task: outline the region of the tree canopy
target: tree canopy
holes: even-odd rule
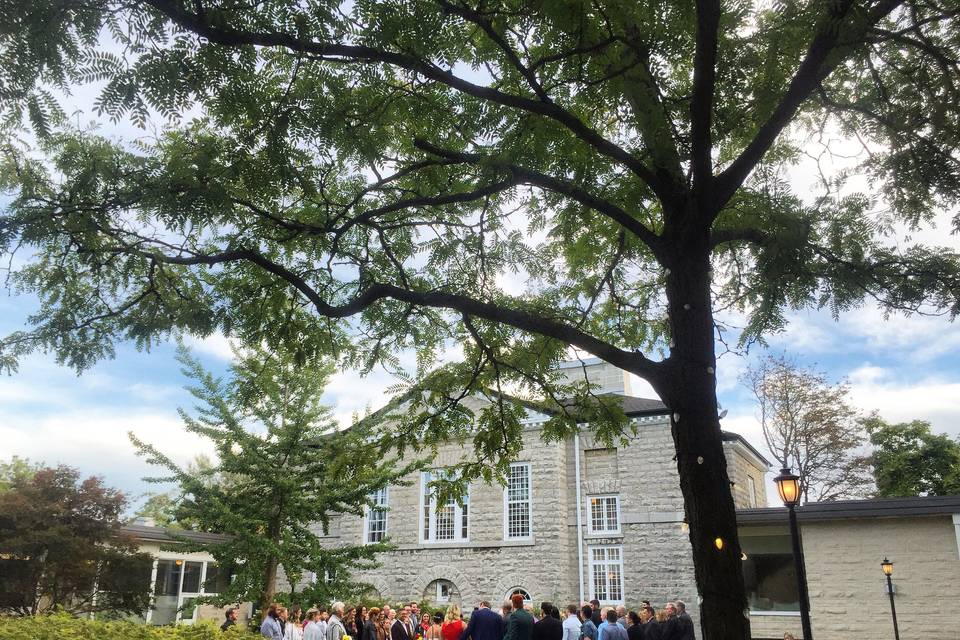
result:
[[[10,487],[0,493],[0,612],[16,615],[36,615],[62,609],[72,613],[100,613],[106,616],[141,615],[149,607],[151,555],[139,552],[136,542],[121,532],[121,517],[127,503],[123,493],[105,486],[97,476],[82,479],[77,469],[61,466],[54,468],[42,468],[15,477]]]
[[[707,637],[746,637],[739,548],[715,408],[717,311],[745,313],[742,343],[783,328],[789,308],[828,307],[836,314],[870,299],[888,310],[956,315],[960,308],[960,260],[949,248],[890,242],[891,233],[931,223],[960,196],[957,4],[955,0],[894,0],[555,2],[380,1],[82,0],[73,3],[0,1],[0,104],[8,127],[28,122],[39,139],[39,154],[26,154],[10,135],[0,181],[16,193],[0,228],[0,245],[7,254],[22,248],[32,256],[10,276],[14,286],[42,299],[30,327],[3,340],[0,355],[9,369],[23,353],[42,347],[79,370],[110,354],[119,339],[146,346],[174,331],[222,332],[308,361],[332,352],[350,367],[399,369],[395,354],[416,349],[421,372],[455,345],[463,359],[432,380],[429,425],[442,435],[446,409],[466,394],[504,388],[599,406],[586,389],[560,385],[551,370],[572,346],[648,379],[670,409]],[[83,83],[97,83],[99,115],[161,127],[133,143],[67,127],[58,95]],[[823,166],[823,188],[806,194],[785,179],[807,142],[848,136],[861,151],[842,172]],[[476,456],[504,468],[520,419],[499,405],[474,419]],[[715,537],[732,541],[716,554]]]
[[[922,495],[960,495],[960,443],[947,435],[931,433],[931,423],[919,420],[903,423],[888,423],[877,415],[872,415],[864,421],[874,448],[871,458],[877,489],[877,495],[888,497],[906,497]]]
[[[784,355],[767,357],[744,373],[743,380],[757,399],[760,422],[769,452],[781,467],[792,468],[799,478],[802,502],[816,502],[864,496],[870,492],[869,460],[860,450],[866,444],[866,434],[859,412],[849,404],[849,388],[846,383],[831,384],[825,374],[810,367],[803,367]]]

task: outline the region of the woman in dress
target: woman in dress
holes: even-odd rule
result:
[[[301,606],[295,605],[289,610],[284,632],[284,640],[303,640],[303,632],[301,622]]]
[[[419,622],[415,631],[416,634],[426,638],[428,632],[432,624],[430,611],[424,608],[420,613]]]
[[[381,609],[374,607],[369,610],[367,624],[368,624],[373,635],[372,636],[373,640],[385,640],[385,636],[382,623]]]
[[[458,640],[465,626],[462,620],[459,605],[453,604],[448,608],[441,630],[443,640]]]
[[[356,623],[356,607],[351,607],[346,611],[342,621],[346,634],[355,640],[358,638],[358,631]]]
[[[356,640],[365,640],[364,635],[365,624],[367,619],[368,611],[366,607],[362,605],[358,605],[356,609],[355,618],[355,625],[357,632]]]
[[[429,625],[424,634],[423,633],[424,640],[442,640],[442,624],[444,621],[444,617],[440,612],[436,612],[430,620],[429,616],[425,616]]]

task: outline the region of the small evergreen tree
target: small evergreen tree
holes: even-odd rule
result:
[[[338,432],[328,409],[319,400],[333,367],[328,363],[297,363],[291,358],[257,349],[237,353],[228,378],[213,377],[183,346],[178,354],[185,374],[197,383],[188,390],[199,400],[195,416],[179,410],[188,431],[211,440],[219,460],[203,465],[179,466],[157,448],[129,434],[140,455],[171,472],[171,476],[147,480],[178,483],[182,501],[176,511],[178,521],[195,523],[197,529],[226,534],[224,542],[203,545],[180,538],[176,545],[185,551],[207,549],[232,576],[211,600],[221,604],[251,600],[262,610],[275,598],[280,569],[293,586],[306,578],[319,577],[303,597],[321,599],[363,590],[364,585],[349,581],[350,570],[374,566],[376,554],[388,548],[386,543],[323,548],[320,537],[327,529],[332,513],[362,515],[374,491],[398,482],[417,465],[399,465],[385,455],[387,445],[376,442],[371,431],[362,425]]]

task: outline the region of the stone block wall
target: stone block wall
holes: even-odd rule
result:
[[[765,479],[767,468],[760,463],[741,443],[728,441],[724,443],[724,450],[727,461],[729,478],[733,481],[732,492],[735,505],[738,509],[767,506]],[[755,501],[751,504],[750,495],[751,486],[749,478],[753,481],[753,497]]]
[[[810,599],[812,631],[816,639],[893,638],[893,630],[889,599],[880,563],[885,556],[894,562],[895,599],[901,640],[955,640],[960,637],[960,609],[954,604],[960,601],[960,555],[956,530],[950,515],[836,520],[801,523]],[[782,639],[784,632],[793,633],[798,640],[802,637],[799,615],[753,615],[751,625],[754,639]]]

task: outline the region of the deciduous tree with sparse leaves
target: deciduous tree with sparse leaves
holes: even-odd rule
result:
[[[760,423],[768,450],[780,467],[791,468],[799,477],[802,502],[817,502],[860,497],[869,494],[872,487],[868,458],[865,454],[866,435],[859,412],[849,403],[849,388],[845,383],[831,384],[823,373],[809,367],[802,367],[788,356],[768,356],[747,370],[742,379],[756,397]]]
[[[930,223],[960,195],[960,81],[956,0],[636,1],[632,2],[431,0],[408,1],[76,0],[0,1],[0,103],[8,126],[29,121],[40,140],[40,160],[8,142],[1,180],[16,193],[0,227],[4,250],[26,247],[30,255],[12,277],[16,287],[42,298],[32,326],[3,340],[1,352],[8,368],[25,352],[43,347],[79,370],[110,354],[117,339],[147,345],[173,331],[227,334],[310,360],[334,353],[346,366],[399,368],[397,353],[415,349],[423,372],[453,345],[462,345],[462,361],[436,375],[410,410],[409,439],[423,446],[454,435],[472,443],[458,478],[501,474],[520,449],[520,414],[496,399],[499,388],[543,398],[559,408],[546,437],[562,438],[575,428],[563,415],[563,396],[575,396],[604,438],[622,433],[623,416],[583,387],[561,384],[554,367],[573,346],[648,380],[669,409],[706,637],[748,638],[739,544],[716,407],[717,311],[745,312],[744,343],[782,328],[790,308],[827,307],[838,313],[868,300],[892,311],[956,314],[960,307],[960,260],[950,249],[888,242],[889,233]],[[116,119],[170,121],[135,145],[65,128],[56,93],[83,83],[99,83],[98,113]],[[848,137],[864,149],[842,172],[824,166],[823,189],[799,195],[784,178],[811,135]],[[492,389],[493,408],[470,417],[458,400]]]

